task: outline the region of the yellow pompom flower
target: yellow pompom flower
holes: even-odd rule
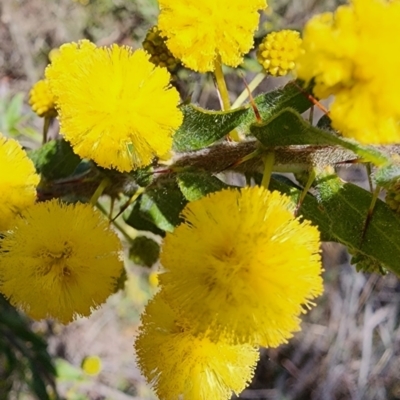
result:
[[[149,60],[150,56],[143,50],[133,51],[129,48],[116,45],[99,48],[85,40],[78,43],[71,43],[61,46],[59,54],[46,69],[46,77],[49,81],[51,89],[56,97],[56,107],[60,117],[61,132],[72,145],[75,152],[83,158],[90,158],[104,168],[115,168],[122,172],[149,165],[154,157],[168,153],[172,146],[172,136],[183,121],[182,112],[178,109],[179,97],[177,90],[169,85],[170,75],[166,69],[154,66]]]
[[[379,144],[400,143],[400,104],[398,100],[400,85],[398,74],[400,67],[400,42],[392,39],[400,35],[400,1],[392,2],[385,0],[352,0],[349,5],[339,7],[335,13],[325,13],[314,17],[306,25],[303,35],[303,47],[306,53],[297,60],[297,75],[302,79],[315,82],[314,93],[318,98],[325,98],[331,95],[336,96],[329,110],[333,126],[345,136],[354,138],[363,143]]]
[[[273,76],[283,76],[288,74],[295,66],[295,62],[301,52],[301,45],[302,41],[299,32],[292,30],[284,30],[276,32],[272,32],[265,36],[258,48],[257,53],[257,59],[262,66],[265,72]]]
[[[18,142],[12,139],[7,139],[0,132],[0,204],[0,232],[11,228],[13,221],[17,214],[24,210],[27,207],[33,205],[36,199],[36,187],[39,183],[40,179],[36,173],[34,165]]]
[[[29,103],[33,111],[40,117],[56,117],[57,113],[55,108],[54,97],[51,91],[47,80],[39,80],[31,89],[29,95]]]
[[[231,398],[232,392],[239,394],[251,380],[258,358],[258,351],[253,347],[247,344],[233,345],[223,340],[213,343],[207,338],[195,337],[188,327],[180,324],[178,316],[163,299],[159,292],[147,306],[142,318],[142,325],[138,336],[135,342],[135,347],[139,365],[148,382],[152,384],[160,400],[176,400],[181,398],[191,400],[226,400]]]
[[[258,11],[267,8],[266,0],[216,0],[177,0],[173,1],[159,0],[160,13],[158,21],[158,26],[161,32],[167,39],[167,46],[174,56],[182,61],[187,67],[199,72],[214,71],[216,60],[220,57],[224,64],[234,67],[238,66],[243,60],[243,55],[249,52],[253,45],[253,39],[254,33],[258,26],[259,16]]]
[[[321,267],[319,232],[308,220],[302,221],[293,216],[294,206],[288,197],[276,192],[270,192],[260,187],[248,187],[241,190],[228,189],[207,196],[186,206],[183,212],[184,222],[165,237],[160,260],[166,272],[160,274],[160,285],[164,288],[165,298],[183,317],[192,322],[194,331],[200,334],[208,334],[212,340],[217,340],[222,335],[229,337],[232,341],[270,347],[275,347],[284,342],[300,329],[299,315],[312,305],[311,300],[320,295],[323,291]]]
[[[0,255],[0,292],[15,306],[20,308],[34,319],[55,318],[65,324],[80,316],[87,316],[112,294],[123,267],[121,259],[121,244],[116,234],[110,229],[108,221],[89,204],[63,204],[56,200],[36,204],[28,209],[15,221],[13,230],[7,232],[1,242]]]

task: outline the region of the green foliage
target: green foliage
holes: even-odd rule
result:
[[[183,123],[174,136],[174,148],[178,151],[183,151],[198,150],[211,144],[222,138],[239,125],[243,121],[243,117],[248,114],[249,109],[242,108],[232,111],[222,112],[224,111],[207,111],[191,104],[182,106],[182,110],[184,114],[184,119]]]
[[[310,220],[318,226],[321,232],[321,240],[326,241],[335,241],[345,245],[362,258],[364,263],[368,260],[368,264],[377,266],[381,269],[388,269],[400,276],[400,267],[398,261],[398,255],[400,251],[400,237],[398,233],[400,229],[400,220],[383,201],[377,200],[372,217],[366,227],[367,216],[372,200],[372,194],[353,184],[343,182],[335,175],[329,175],[320,179],[317,183],[316,188],[318,196],[307,195],[301,207],[300,212],[303,217]],[[297,201],[302,190],[281,180],[273,180],[271,188],[287,194]]]
[[[149,231],[162,236],[164,231],[171,232],[181,221],[180,214],[187,202],[183,196],[175,180],[167,182],[165,185],[151,187],[135,201],[132,209],[129,215],[125,218],[125,222],[136,229],[140,230]]]
[[[252,124],[256,119],[254,111],[250,105],[245,106],[231,111],[207,111],[191,104],[182,106],[182,110],[184,114],[184,122],[174,136],[174,148],[178,151],[186,151],[197,150],[206,147],[227,135],[229,132],[238,127],[247,131],[250,124]],[[261,118],[265,121],[271,118],[281,110],[290,107],[300,112],[306,111],[312,105],[307,98],[298,88],[294,83],[289,83],[285,87],[257,96],[254,101]]]
[[[0,398],[6,399],[12,389],[17,389],[25,392],[29,391],[33,395],[39,400],[48,400],[58,398],[57,395],[54,382],[56,371],[50,356],[47,351],[47,345],[45,341],[31,330],[28,320],[20,314],[0,295]]]
[[[322,146],[340,146],[353,152],[361,158],[365,162],[372,162],[373,164],[381,166],[391,162],[389,157],[370,146],[364,146],[354,141],[339,136],[333,132],[324,130],[311,125],[310,123],[303,119],[299,113],[292,109],[288,108],[277,112],[274,116],[267,120],[251,126],[251,133],[265,146],[313,145]]]
[[[150,267],[158,260],[160,251],[160,246],[153,240],[145,236],[137,236],[133,241],[130,248],[129,253],[130,258],[135,264],[143,266]]]
[[[18,135],[33,136],[38,135],[37,131],[29,126],[29,124],[34,114],[31,112],[27,113],[24,109],[24,93],[18,93],[13,96],[6,96],[0,99],[0,132],[8,136],[20,136]]]
[[[38,149],[29,152],[30,157],[34,163],[37,170],[46,180],[51,180],[64,178],[70,176],[75,170],[82,160],[74,153],[69,143],[62,139],[60,140],[54,140],[46,143]]]
[[[188,172],[179,174],[178,179],[179,188],[180,188],[183,194],[188,201],[194,201],[199,199],[206,195],[229,187],[229,186],[217,178],[208,174],[204,173],[190,173]]]

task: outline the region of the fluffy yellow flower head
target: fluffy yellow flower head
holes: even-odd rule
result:
[[[247,344],[234,345],[222,340],[215,343],[206,338],[195,337],[188,328],[180,325],[178,316],[162,298],[162,291],[148,304],[142,319],[142,324],[135,346],[139,365],[145,377],[153,386],[160,400],[176,400],[180,398],[194,400],[229,400],[233,392],[237,394],[241,392],[251,380],[258,357],[258,353],[255,348]]]
[[[287,75],[290,71],[294,69],[296,60],[301,53],[301,45],[302,41],[299,32],[292,30],[284,30],[276,32],[272,32],[265,36],[258,48],[257,55],[257,59],[267,73],[273,76],[282,76]]]
[[[167,272],[160,274],[160,283],[164,290],[167,301],[185,318],[193,324],[193,329],[199,333],[207,333],[212,340],[218,340],[220,335],[226,335],[234,342],[247,342],[268,347],[275,347],[292,337],[292,332],[299,330],[299,314],[312,304],[310,300],[322,294],[321,261],[319,251],[319,231],[307,221],[301,221],[293,216],[293,204],[289,198],[277,192],[271,192],[259,187],[248,187],[241,190],[223,190],[191,203],[183,211],[184,222],[165,237],[160,261]]]
[[[33,111],[40,117],[54,117],[58,114],[55,109],[54,97],[51,91],[47,80],[39,80],[31,89],[29,95],[29,103]]]
[[[170,151],[172,144],[172,136],[182,122],[183,116],[178,108],[179,96],[177,90],[169,85],[170,75],[166,69],[154,66],[149,60],[149,55],[142,50],[133,51],[129,48],[116,45],[98,48],[87,40],[76,43],[71,43],[61,46],[60,53],[46,69],[46,77],[55,96],[61,124],[61,132],[72,145],[75,152],[83,158],[90,158],[104,168],[115,168],[122,172],[150,164],[154,156],[162,156]]]
[[[12,227],[12,223],[17,213],[34,204],[36,197],[36,187],[39,183],[40,179],[35,170],[34,164],[28,157],[18,142],[12,139],[6,139],[0,132],[0,205],[0,232],[8,229]]]
[[[350,5],[339,7],[336,12],[317,15],[308,22],[303,33],[303,46],[306,53],[297,60],[297,72],[299,77],[307,81],[314,79],[315,83],[314,93],[321,99],[335,94],[335,99],[331,107],[330,114],[334,127],[339,130],[346,136],[355,138],[361,142],[375,144],[400,142],[400,103],[397,98],[400,91],[400,81],[397,74],[400,69],[400,42],[393,39],[400,35],[400,1],[392,2],[385,0],[353,0]]]
[[[117,236],[109,227],[108,221],[88,204],[63,204],[54,199],[48,202],[38,203],[28,209],[15,222],[13,230],[6,233],[1,243],[0,256],[0,291],[15,306],[20,308],[33,318],[38,319],[52,317],[66,324],[79,316],[87,316],[112,294],[123,267],[120,257],[121,245]]]
[[[182,61],[187,67],[200,72],[214,71],[215,63],[220,55],[223,64],[235,67],[241,63],[245,54],[252,48],[254,33],[258,26],[259,17],[258,10],[265,9],[267,5],[266,0],[204,0],[200,1],[196,0],[159,0],[160,13],[158,21],[158,26],[163,35],[167,38],[167,45],[174,56]]]

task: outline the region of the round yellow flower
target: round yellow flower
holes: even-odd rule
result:
[[[19,143],[12,139],[6,139],[0,132],[0,201],[1,205],[0,210],[0,232],[11,228],[13,221],[17,214],[26,208],[34,204],[36,197],[36,187],[41,179],[37,176],[33,162],[29,159]]]
[[[182,61],[187,67],[200,72],[214,71],[218,56],[224,64],[234,67],[238,66],[243,60],[243,55],[249,52],[253,45],[254,33],[258,26],[259,17],[258,10],[265,9],[267,5],[266,0],[250,0],[246,1],[238,0],[204,0],[200,1],[194,0],[177,0],[173,1],[159,0],[160,13],[158,21],[158,26],[161,32],[167,39],[167,46],[174,56]]]
[[[108,221],[88,204],[63,204],[54,199],[48,202],[38,203],[26,210],[15,222],[13,230],[6,233],[1,243],[0,254],[0,291],[15,306],[20,308],[33,318],[38,319],[52,317],[66,324],[79,316],[87,316],[112,294],[123,267],[121,259],[121,245],[117,236],[109,227]]]
[[[297,60],[297,74],[302,79],[315,82],[314,92],[318,98],[325,98],[331,95],[336,96],[329,112],[333,126],[345,136],[354,138],[363,143],[379,144],[400,143],[400,104],[398,100],[400,85],[398,74],[400,67],[400,43],[392,38],[400,36],[400,1],[392,2],[384,0],[354,0],[348,5],[339,7],[336,12],[317,15],[308,22],[303,32],[303,47],[306,53]]]
[[[163,301],[162,295],[158,294],[147,306],[143,316],[139,335],[135,342],[135,346],[139,365],[148,382],[152,384],[160,400],[175,400],[179,398],[194,400],[226,400],[231,398],[232,392],[239,394],[251,380],[258,357],[258,351],[253,347],[247,344],[234,345],[227,342],[222,339],[215,343],[206,338],[195,337],[188,328],[180,325],[178,315]]]
[[[276,32],[272,32],[265,36],[258,48],[257,53],[257,59],[267,73],[273,76],[283,76],[288,74],[295,66],[295,62],[301,52],[301,45],[302,41],[299,32],[292,30],[283,30]]]
[[[98,48],[87,40],[76,43],[71,43],[61,46],[59,54],[46,69],[46,77],[49,81],[51,89],[56,97],[56,106],[59,113],[61,132],[72,145],[75,152],[83,158],[90,158],[104,168],[115,168],[122,172],[149,165],[154,157],[168,153],[172,146],[172,136],[183,120],[183,115],[178,108],[179,96],[177,90],[169,85],[170,75],[166,69],[154,66],[149,60],[149,55],[142,50],[133,51],[129,48],[116,45]]]
[[[97,356],[88,356],[87,358],[86,356],[82,362],[81,367],[86,374],[94,376],[98,375],[101,372],[102,368],[102,364],[101,359]]]
[[[188,204],[183,212],[185,222],[166,236],[162,249],[161,262],[167,272],[160,274],[160,285],[164,288],[165,298],[185,318],[193,324],[193,329],[200,334],[208,334],[212,340],[218,340],[220,335],[226,335],[234,342],[248,342],[255,345],[274,347],[287,341],[299,327],[300,322],[299,315],[312,305],[311,300],[322,293],[321,262],[319,251],[319,231],[307,221],[301,221],[293,216],[294,206],[289,198],[277,192],[271,192],[259,187],[248,187],[241,190],[223,190]]]
[[[54,117],[58,114],[55,109],[54,97],[51,91],[47,80],[40,80],[31,88],[29,95],[29,103],[33,111],[40,117]]]

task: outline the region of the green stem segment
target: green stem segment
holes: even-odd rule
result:
[[[50,126],[51,118],[45,115],[44,120],[42,139],[42,144],[45,144],[47,141],[47,137],[48,131]]]
[[[111,182],[109,178],[104,178],[100,183],[96,190],[92,196],[90,200],[90,204],[94,205],[92,206],[96,205],[97,202],[99,198],[103,193],[105,189]]]
[[[299,211],[306,196],[308,192],[316,178],[316,171],[314,168],[310,171],[309,172],[309,176],[306,184],[303,189],[303,190],[300,194],[295,211],[295,216],[297,216]]]
[[[222,64],[221,57],[218,55],[214,65],[215,65],[214,74],[216,83],[220,96],[222,103],[222,107],[224,111],[230,110],[231,106],[229,96],[222,68]],[[238,142],[240,139],[239,135],[236,130],[232,130],[229,135],[231,139]]]
[[[268,189],[273,169],[275,159],[275,155],[274,152],[269,152],[263,157],[264,165],[264,171],[262,180],[261,184],[264,188]]]

